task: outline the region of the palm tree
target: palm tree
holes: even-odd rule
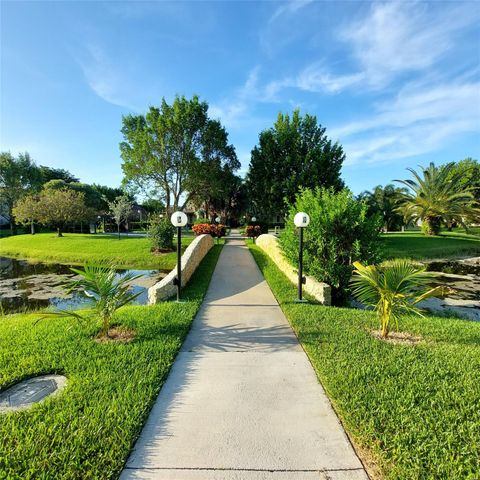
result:
[[[428,288],[428,285],[436,275],[432,272],[426,272],[424,268],[417,268],[407,260],[397,259],[384,266],[380,267],[373,265],[365,266],[358,262],[354,262],[355,270],[351,279],[352,293],[359,301],[365,305],[374,307],[380,321],[382,337],[386,338],[389,332],[391,320],[395,320],[398,330],[398,318],[401,313],[414,313],[422,316],[422,311],[415,305],[421,301],[432,296],[445,294],[445,287]]]
[[[464,226],[467,220],[480,217],[480,210],[472,193],[473,187],[466,187],[462,184],[460,175],[454,171],[455,165],[454,161],[438,168],[432,161],[427,168],[422,168],[422,173],[418,174],[414,169],[408,168],[415,179],[399,180],[394,180],[408,187],[408,191],[400,196],[398,204],[398,211],[403,213],[407,220],[421,220],[426,234],[431,235],[438,235],[442,223],[456,222]]]
[[[66,284],[65,288],[67,292],[80,291],[87,297],[93,300],[93,310],[96,315],[101,321],[102,326],[99,336],[108,336],[111,321],[114,315],[119,308],[131,302],[140,295],[141,292],[134,294],[130,292],[131,282],[141,276],[128,273],[119,278],[116,271],[112,266],[104,264],[102,265],[96,265],[91,262],[87,262],[83,270],[72,268],[70,269],[81,277],[78,279],[73,279]],[[79,320],[86,320],[83,316],[77,312],[66,310],[61,310],[54,312],[44,312],[42,319],[46,316],[72,316]]]

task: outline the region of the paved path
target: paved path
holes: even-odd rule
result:
[[[362,480],[368,479],[324,393],[307,358],[244,242],[233,238],[224,246],[203,304],[153,408],[147,422],[122,474],[121,479],[198,480],[297,480],[301,479]]]

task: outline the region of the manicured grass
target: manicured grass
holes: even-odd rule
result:
[[[113,262],[115,266],[127,268],[146,269],[171,269],[175,266],[176,258],[176,252],[158,255],[152,254],[150,250],[151,246],[149,239],[145,238],[122,236],[120,240],[114,235],[66,234],[59,239],[54,232],[32,235],[21,235],[9,237],[1,240],[0,247],[0,255],[9,257],[22,258],[34,261],[82,264],[88,260],[107,260]],[[190,244],[193,238],[182,238],[183,249]]]
[[[251,251],[314,366],[317,374],[349,434],[366,458],[389,479],[479,479],[480,465],[480,323],[451,319],[431,317],[424,318],[410,317],[401,320],[401,329],[422,337],[426,340],[416,345],[392,345],[376,339],[367,331],[378,327],[374,313],[352,309],[295,304],[296,289],[259,248],[249,244]]]
[[[476,256],[480,255],[480,237],[473,235],[468,235],[463,233],[449,232],[442,233],[440,236],[428,236],[424,235],[420,232],[399,232],[383,234],[382,239],[385,249],[385,256],[387,259],[396,258],[408,258],[418,260],[432,258],[450,258],[466,256]]]
[[[31,410],[0,415],[0,478],[98,479],[116,478],[121,470],[163,383],[203,298],[221,250],[221,245],[213,248],[201,264],[183,293],[184,303],[167,302],[152,306],[125,306],[118,314],[116,323],[134,329],[138,335],[131,344],[100,344],[92,340],[100,326],[82,327],[71,319],[54,320],[46,319],[34,325],[38,315],[11,315],[0,318],[0,390],[31,376],[55,372],[67,375],[68,381],[67,388],[61,394],[34,406]]]

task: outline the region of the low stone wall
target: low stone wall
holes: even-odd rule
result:
[[[208,252],[214,245],[214,239],[209,235],[200,235],[194,239],[182,255],[181,264],[182,288],[186,285],[202,260]],[[177,288],[174,284],[174,280],[177,274],[176,266],[170,273],[159,282],[148,289],[148,300],[149,304],[155,304],[167,299],[175,295]]]
[[[278,243],[278,238],[270,234],[261,234],[256,241],[256,245],[262,249],[274,262],[277,266],[287,277],[290,281],[296,285],[298,284],[298,270],[292,267],[283,254]],[[331,305],[331,288],[328,284],[318,281],[312,277],[306,275],[306,282],[303,287],[304,291],[313,296],[316,300],[325,305]]]

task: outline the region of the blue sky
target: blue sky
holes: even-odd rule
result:
[[[175,94],[196,95],[209,102],[211,115],[225,123],[245,172],[260,130],[270,127],[279,113],[296,109],[316,115],[328,136],[343,143],[347,156],[342,176],[354,193],[406,176],[405,167],[480,156],[480,2],[415,2],[305,1],[288,2],[110,2],[84,1],[43,2],[1,1],[1,62],[0,149],[14,152],[28,151],[39,164],[66,168],[85,181],[117,186],[122,178],[119,148],[122,113],[145,112],[149,105],[158,105],[163,96],[170,102]]]

